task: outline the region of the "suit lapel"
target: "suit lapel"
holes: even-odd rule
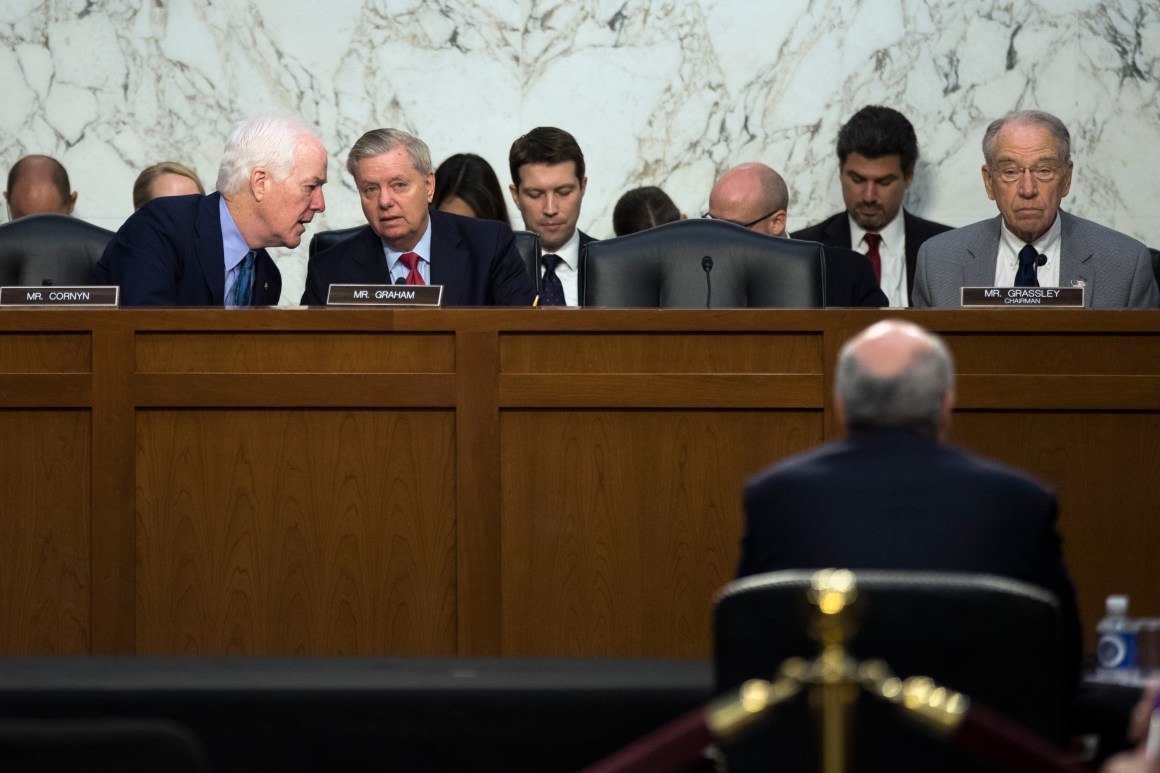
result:
[[[825,228],[824,232],[827,242],[853,249],[851,232],[849,222],[849,215],[845,212],[843,212],[831,219],[830,223]]]
[[[195,231],[194,257],[198,265],[197,269],[203,277],[208,288],[211,305],[224,306],[224,284],[225,278],[224,255],[219,207],[220,193],[205,197],[200,203]]]
[[[997,216],[965,247],[968,255],[962,266],[962,287],[989,287],[994,285],[995,271],[1000,239],[1001,216]]]
[[[914,230],[912,217],[907,210],[903,207],[905,249],[906,275],[908,299],[913,306],[913,286],[917,262],[917,255],[921,240]]]
[[[1073,217],[1060,209],[1059,215],[1061,219],[1059,283],[1061,287],[1085,287],[1084,299],[1085,307],[1091,307],[1094,285],[1094,271],[1090,261],[1094,253]]]
[[[452,219],[443,217],[436,211],[431,211],[431,254],[429,258],[431,265],[431,284],[443,286],[443,305],[462,305],[465,289],[464,285],[469,257],[468,251],[463,245],[462,238]]]
[[[392,282],[381,238],[368,226],[354,239],[348,254],[349,258],[355,267],[350,281],[344,278],[343,282],[372,284],[391,284]]]

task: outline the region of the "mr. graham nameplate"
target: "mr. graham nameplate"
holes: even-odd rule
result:
[[[9,286],[0,288],[0,306],[45,307],[117,307],[119,303],[119,286]]]
[[[1059,288],[1061,287],[965,287],[961,289],[961,304],[962,308],[999,307],[1011,308],[1018,307],[1084,308],[1084,287]]]
[[[439,307],[441,305],[443,286],[439,285],[376,285],[332,284],[329,288],[327,306]]]

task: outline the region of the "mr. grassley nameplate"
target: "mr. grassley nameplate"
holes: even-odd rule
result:
[[[437,307],[441,305],[443,285],[376,285],[332,284],[329,288],[327,306],[410,306]]]
[[[63,307],[117,307],[119,303],[119,286],[53,286],[10,286],[0,288],[0,306]]]
[[[992,307],[1033,307],[1078,308],[1084,307],[1084,287],[1061,288],[1057,287],[965,287],[961,289],[961,308]]]

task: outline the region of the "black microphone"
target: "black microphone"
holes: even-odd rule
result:
[[[42,286],[55,286],[55,282],[51,278],[47,278],[42,281]]]
[[[705,255],[702,260],[701,265],[706,275],[707,290],[706,305],[706,309],[711,308],[711,271],[714,265],[714,262],[711,256]]]
[[[399,276],[394,282],[395,285],[405,285],[406,283],[406,277],[402,276]]]
[[[1039,254],[1036,260],[1035,265],[1038,267],[1044,266],[1047,262],[1047,258],[1045,255]]]

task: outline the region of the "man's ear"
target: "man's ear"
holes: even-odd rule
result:
[[[73,191],[69,197],[68,196],[67,203],[65,209],[65,214],[71,215],[74,211],[78,195],[76,191]]]
[[[251,171],[250,178],[250,186],[252,195],[256,201],[262,201],[266,194],[271,179],[265,167],[258,166]]]

